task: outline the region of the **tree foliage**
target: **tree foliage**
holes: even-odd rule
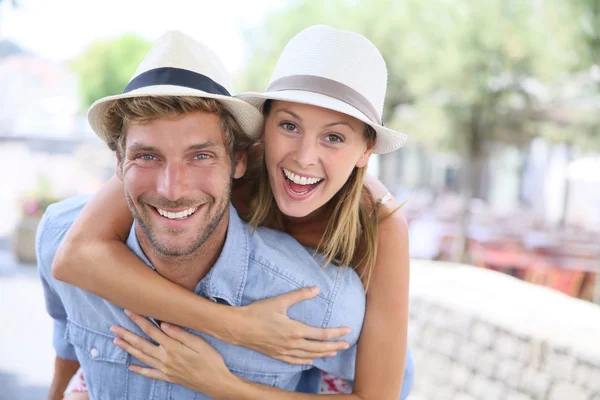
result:
[[[145,55],[150,49],[152,44],[144,39],[132,34],[127,34],[117,38],[97,40],[90,44],[81,56],[72,62],[72,67],[79,77],[80,90],[82,97],[82,106],[87,107],[100,98],[121,93]]]
[[[389,82],[384,117],[388,124],[409,132],[412,140],[430,145],[460,146],[471,141],[466,137],[476,126],[484,139],[494,138],[519,144],[536,133],[530,122],[530,115],[544,100],[545,88],[566,73],[574,70],[579,63],[578,46],[572,46],[579,32],[577,24],[565,22],[575,19],[577,11],[562,1],[531,2],[516,0],[458,1],[432,0],[425,2],[417,0],[329,1],[299,0],[265,20],[264,32],[254,36],[249,43],[251,54],[243,89],[264,90],[281,49],[291,37],[305,27],[318,23],[327,23],[339,28],[359,31],[373,41],[383,54],[389,68]]]
[[[580,27],[579,34],[581,39],[580,44],[580,60],[583,67],[592,64],[600,65],[600,0],[572,0],[571,4],[575,11],[576,20]]]

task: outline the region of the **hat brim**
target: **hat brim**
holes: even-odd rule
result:
[[[236,95],[236,97],[260,109],[266,100],[277,100],[293,102],[312,105],[329,109],[340,112],[355,118],[374,128],[377,135],[374,153],[379,154],[385,154],[396,150],[402,147],[406,142],[409,137],[405,134],[385,127],[372,122],[360,111],[347,103],[328,96],[313,92],[297,90],[286,90],[282,91],[261,93],[259,92],[247,92]]]
[[[156,85],[143,87],[124,94],[105,97],[95,102],[88,110],[88,120],[91,127],[98,136],[106,142],[109,142],[115,133],[107,131],[103,124],[103,120],[107,109],[113,101],[120,99],[149,96],[153,97],[162,96],[187,96],[205,98],[209,98],[217,100],[229,111],[238,123],[245,134],[252,139],[257,139],[261,134],[263,123],[263,117],[256,107],[244,101],[232,96],[226,96],[208,93],[195,89],[178,86],[168,85]]]

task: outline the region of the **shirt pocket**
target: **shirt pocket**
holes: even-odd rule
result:
[[[88,328],[68,320],[66,333],[67,339],[76,349],[78,359],[83,369],[85,378],[91,398],[97,400],[127,399],[128,359],[128,353],[117,347],[113,342],[114,337]]]
[[[258,383],[273,387],[278,387],[277,385],[279,382],[280,375],[273,373],[265,373],[245,370],[233,368],[228,368],[232,373],[238,376],[252,381]]]

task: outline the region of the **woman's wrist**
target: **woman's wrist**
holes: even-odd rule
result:
[[[242,400],[248,398],[247,396],[248,392],[251,387],[247,382],[227,370],[227,373],[225,373],[217,379],[214,380],[210,387],[206,388],[201,388],[200,392],[216,400]]]
[[[214,337],[230,344],[239,345],[239,336],[235,333],[242,327],[243,319],[240,307],[228,306],[217,304],[213,308],[212,317],[210,318],[211,322],[199,330]]]

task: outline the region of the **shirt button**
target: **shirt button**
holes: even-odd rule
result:
[[[97,359],[98,357],[98,352],[97,348],[94,347],[90,349],[90,355],[93,359]]]

